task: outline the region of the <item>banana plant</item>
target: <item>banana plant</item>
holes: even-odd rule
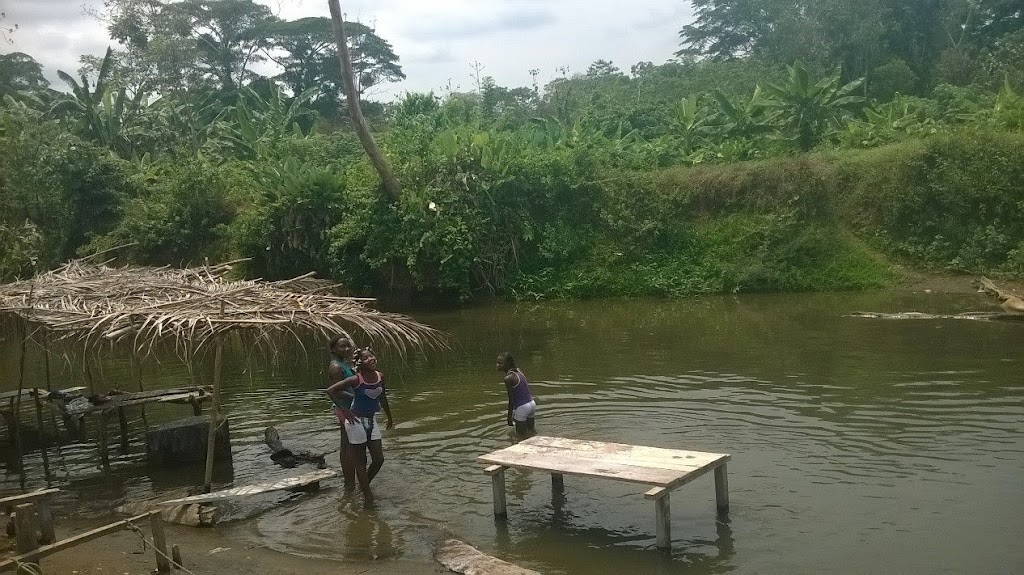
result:
[[[267,97],[263,97],[249,87],[244,88],[234,109],[233,140],[247,155],[258,157],[266,152],[266,146],[288,135],[304,137],[299,121],[303,118],[311,115],[312,111],[305,105],[318,93],[319,87],[312,87],[288,101],[280,87],[275,84]]]
[[[716,89],[711,92],[719,107],[717,118],[720,122],[715,126],[719,134],[727,137],[750,138],[762,135],[777,130],[776,120],[779,114],[778,110],[772,110],[759,85],[749,99],[736,103],[720,90]]]
[[[124,158],[131,158],[135,153],[135,142],[141,134],[134,121],[146,105],[147,93],[138,90],[130,99],[125,88],[116,89],[106,84],[113,65],[112,49],[108,48],[98,74],[95,86],[90,86],[89,78],[82,74],[80,83],[64,71],[58,71],[58,76],[66,82],[72,92],[57,99],[50,108],[48,115],[72,121],[81,137],[108,148]]]
[[[690,156],[700,139],[712,131],[710,124],[711,112],[707,106],[698,106],[697,99],[684,97],[675,105],[675,122],[676,132],[680,139],[683,157]]]
[[[829,75],[814,83],[803,62],[797,61],[791,66],[787,66],[788,74],[786,82],[781,84],[766,84],[765,91],[770,97],[765,103],[778,111],[786,127],[790,132],[800,151],[807,152],[814,148],[829,131],[841,127],[852,106],[864,102],[864,97],[851,95],[863,82],[863,78],[840,85],[840,69],[836,69]]]

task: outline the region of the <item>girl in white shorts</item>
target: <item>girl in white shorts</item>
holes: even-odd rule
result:
[[[339,398],[347,390],[353,394],[351,410],[352,417],[344,419],[343,423],[346,435],[355,457],[355,472],[360,485],[364,491],[369,492],[369,484],[382,467],[384,461],[380,428],[376,421],[376,413],[383,409],[387,418],[386,429],[392,429],[394,424],[387,397],[382,374],[376,370],[377,359],[369,347],[356,351],[353,361],[357,374],[328,387],[327,393],[333,398]],[[370,451],[371,461],[368,469],[366,462],[366,449]]]

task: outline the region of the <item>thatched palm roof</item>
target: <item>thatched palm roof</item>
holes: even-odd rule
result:
[[[284,281],[234,280],[224,279],[235,262],[182,269],[167,267],[112,266],[76,259],[57,269],[29,279],[0,286],[0,314],[14,314],[57,338],[77,338],[90,347],[112,342],[129,342],[137,352],[148,353],[159,342],[173,342],[177,348],[195,351],[221,335],[237,330],[252,337],[256,344],[273,347],[277,334],[293,335],[301,344],[303,335],[328,338],[336,334],[359,331],[369,339],[404,351],[443,344],[441,333],[406,316],[378,311],[366,306],[371,300],[331,295],[333,284],[306,276]]]

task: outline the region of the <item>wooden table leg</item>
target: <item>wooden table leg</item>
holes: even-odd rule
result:
[[[40,526],[40,542],[44,544],[50,544],[56,541],[51,503],[48,498],[44,498],[38,501],[37,509]]]
[[[665,549],[671,549],[671,527],[670,504],[669,491],[664,488],[658,487],[650,490],[645,493],[645,498],[654,500],[656,513],[656,543],[658,548]]]
[[[559,473],[552,473],[551,476],[552,491],[552,495],[556,497],[564,494],[564,478],[563,474]]]
[[[507,518],[506,496],[505,485],[505,473],[506,467],[498,465],[492,465],[484,469],[485,474],[491,476],[492,484],[492,491],[494,511],[494,515],[499,518]]]
[[[715,469],[715,480],[716,500],[717,508],[719,513],[728,513],[729,509],[728,481],[727,474],[727,463],[721,463],[723,464]]]

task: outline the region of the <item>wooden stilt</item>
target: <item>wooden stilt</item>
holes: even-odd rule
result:
[[[108,441],[107,432],[106,411],[104,410],[99,413],[98,421],[99,431],[99,451],[102,465],[104,469],[109,468],[109,462]]]
[[[716,501],[717,509],[719,513],[728,513],[729,509],[728,481],[727,474],[727,464],[723,463],[715,469],[715,479]]]
[[[15,520],[16,527],[17,549],[19,556],[28,553],[38,548],[37,534],[38,530],[36,511],[36,505],[33,503],[26,503],[15,506],[15,511],[16,515]]]
[[[151,528],[153,539],[154,553],[156,557],[157,569],[158,573],[168,573],[170,570],[170,563],[168,554],[164,529],[164,523],[159,511],[154,511],[150,513]]]
[[[656,513],[656,541],[657,547],[668,550],[671,546],[671,521],[669,491],[668,489],[657,487],[650,490],[645,493],[645,498],[654,500]]]
[[[44,497],[39,500],[37,507],[40,526],[40,542],[44,544],[49,544],[56,541],[52,509],[49,498]]]
[[[44,421],[42,411],[42,405],[39,390],[35,389],[32,393],[34,399],[38,432],[40,437],[40,449],[42,457],[44,472],[44,478],[49,482],[50,476],[48,456],[46,443],[43,436],[44,431]]]
[[[557,473],[551,473],[552,494],[554,498],[564,494],[564,478],[563,474]]]
[[[120,437],[120,452],[122,455],[128,453],[129,449],[128,424],[124,407],[119,407],[117,411],[118,413],[118,417]]]
[[[215,445],[220,416],[220,403],[221,369],[223,350],[223,342],[221,337],[217,336],[215,347],[214,376],[213,397],[210,417],[204,485],[204,492],[209,493],[212,489],[212,480],[215,452]],[[223,301],[221,314],[223,314]]]
[[[171,552],[172,550],[172,564],[175,569],[181,569],[183,565],[181,553],[178,545],[172,545]]]
[[[140,393],[144,391],[141,372],[142,366],[141,362],[133,352],[132,357],[132,364],[136,377],[138,390]],[[143,422],[144,428],[148,433],[149,427],[145,405],[143,405],[141,409],[141,415]]]
[[[507,518],[506,496],[505,483],[505,473],[506,467],[498,465],[492,465],[484,469],[485,474],[491,476],[494,514],[497,518]]]

